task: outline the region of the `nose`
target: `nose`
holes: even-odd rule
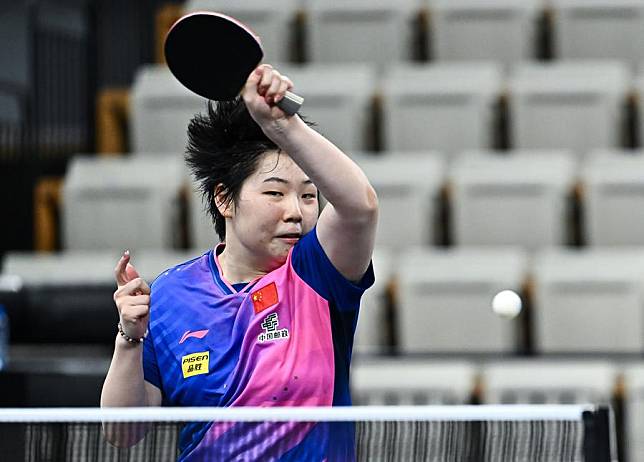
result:
[[[287,201],[285,201],[284,222],[293,222],[298,223],[302,221],[303,217],[302,211],[300,205],[299,199],[297,195],[291,195]]]

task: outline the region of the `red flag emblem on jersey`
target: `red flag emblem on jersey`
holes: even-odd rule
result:
[[[277,285],[273,282],[268,285],[252,293],[251,296],[254,308],[256,314],[278,303],[278,295],[276,286]]]

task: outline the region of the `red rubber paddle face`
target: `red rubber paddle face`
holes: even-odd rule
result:
[[[258,37],[248,28],[234,19],[221,14],[208,12],[199,12],[187,15],[178,20],[171,28],[166,37],[164,50],[167,63],[171,72],[186,88],[205,98],[213,100],[231,100],[238,96],[250,74],[259,64],[263,57],[263,51]]]

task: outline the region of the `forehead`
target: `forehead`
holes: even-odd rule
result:
[[[308,177],[296,163],[285,152],[269,151],[260,158],[257,168],[250,179],[255,182],[261,183],[266,179],[273,177],[278,177],[298,184],[309,179]]]

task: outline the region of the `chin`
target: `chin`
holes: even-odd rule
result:
[[[289,253],[296,244],[285,244],[281,242],[276,245],[273,245],[268,249],[269,257],[271,261],[271,268],[275,269],[278,267],[283,265],[286,261]]]
[[[276,256],[276,260],[280,262],[279,263],[280,265],[285,263],[288,257],[288,256],[290,249],[290,248],[277,255]]]
[[[271,252],[270,257],[272,270],[282,265],[286,262],[290,248],[287,249],[275,249],[275,251]]]
[[[287,256],[282,257],[284,258],[274,256],[271,260],[271,262],[268,266],[267,270],[268,272],[273,271],[277,269],[285,264],[287,259]]]

